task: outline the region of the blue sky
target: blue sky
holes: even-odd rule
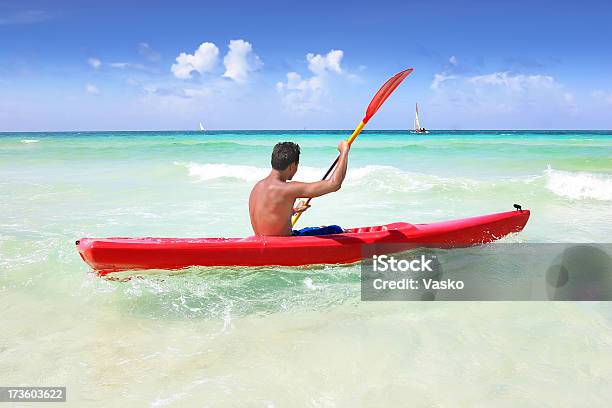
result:
[[[124,2],[0,0],[0,131],[196,129],[200,120],[210,129],[298,129],[353,128],[360,119],[372,95],[389,76],[408,66],[415,70],[367,126],[380,129],[399,129],[412,127],[415,100],[421,104],[424,126],[441,129],[541,129],[612,128],[612,6],[603,1],[477,1],[275,2],[142,1]]]

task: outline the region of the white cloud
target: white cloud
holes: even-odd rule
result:
[[[285,106],[292,110],[297,112],[318,111],[323,110],[320,103],[321,96],[326,93],[326,87],[329,80],[330,74],[343,74],[346,72],[341,68],[341,63],[344,53],[342,50],[332,50],[325,55],[309,53],[305,56],[308,63],[308,69],[314,74],[310,77],[304,79],[298,72],[290,72],[286,74],[286,82],[278,82],[276,85],[277,91],[282,95]],[[360,78],[354,74],[350,74],[346,77],[351,80],[357,80]]]
[[[229,78],[237,82],[245,82],[248,78],[250,72],[255,71],[260,68],[263,64],[258,56],[253,53],[252,46],[250,43],[241,39],[236,40],[231,40],[229,44],[229,52],[225,55],[223,63],[226,69],[223,75],[224,77]]]
[[[491,74],[476,76],[468,78],[469,82],[476,85],[491,85],[504,87],[512,91],[523,91],[529,88],[539,87],[550,88],[555,85],[555,81],[553,77],[548,75],[514,75],[508,72],[496,72]]]
[[[112,62],[114,63],[110,63],[109,65],[114,68],[126,68],[130,66],[132,64],[125,62]]]
[[[285,104],[294,110],[302,112],[319,110],[318,104],[318,100],[323,90],[323,79],[319,76],[313,76],[309,78],[303,79],[299,73],[293,72],[286,73],[287,82],[278,82],[276,85],[277,90],[283,95]]]
[[[430,86],[431,89],[435,91],[439,90],[441,85],[446,81],[455,79],[458,77],[454,75],[449,75],[445,73],[439,73],[435,75],[431,85]]]
[[[439,116],[438,120],[446,120],[450,117],[463,117],[467,121],[472,121],[480,126],[492,126],[496,128],[536,127],[559,126],[554,119],[562,115],[576,115],[579,111],[574,94],[552,76],[545,74],[517,74],[505,71],[472,76],[456,74],[451,75],[446,72],[435,74],[430,87],[434,92],[429,102],[430,106],[436,106],[434,111]],[[458,123],[451,126],[460,128],[464,123]],[[551,123],[543,123],[545,117]]]
[[[225,70],[223,77],[229,78],[237,82],[246,82],[250,73],[259,69],[263,64],[259,57],[253,51],[252,44],[242,39],[232,40],[228,44],[229,50],[223,60]],[[194,71],[201,74],[213,72],[217,65],[219,54],[219,49],[214,43],[208,42],[203,42],[193,54],[181,53],[176,59],[176,63],[171,66],[171,70],[176,77],[180,79],[187,79],[191,78]],[[140,43],[140,52],[144,54],[151,52],[150,46],[146,43]]]
[[[126,62],[111,62],[103,64],[106,66],[117,69],[134,70],[138,70],[147,72],[152,73],[157,73],[157,70],[146,65],[140,63]]]
[[[95,69],[99,69],[102,63],[101,60],[92,57],[87,60],[87,63]]]
[[[192,72],[196,71],[201,74],[212,71],[215,67],[217,63],[219,53],[219,49],[214,43],[204,42],[199,47],[193,54],[189,54],[182,52],[176,59],[176,63],[171,66],[171,70],[176,77],[180,79],[188,79],[192,77]]]
[[[99,93],[99,90],[95,85],[91,84],[87,83],[89,84],[86,84],[85,89],[86,92],[91,94],[95,94]]]
[[[430,88],[435,91],[441,90],[442,84],[447,81],[454,80],[458,80],[464,83],[479,87],[498,87],[510,92],[520,92],[535,88],[553,88],[559,85],[552,76],[546,75],[531,75],[513,74],[509,72],[496,72],[483,75],[471,76],[464,76],[452,75],[445,72],[435,74],[432,82]]]
[[[316,75],[322,75],[327,71],[334,72],[339,74],[342,73],[341,62],[344,54],[342,50],[332,50],[325,55],[318,54],[308,53],[306,57],[309,63],[308,68]]]
[[[449,59],[450,64],[454,65],[452,66],[456,66],[458,65],[458,61],[457,57],[453,55]]]

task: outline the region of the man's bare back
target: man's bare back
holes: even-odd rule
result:
[[[256,184],[251,193],[249,201],[249,207],[252,226],[256,235],[277,236],[282,236],[291,235],[292,230],[291,217],[293,214],[295,198],[287,194],[286,182],[270,175]]]
[[[347,142],[343,141],[339,143],[340,159],[330,179],[312,183],[306,183],[290,181],[297,171],[299,160],[299,146],[288,142],[280,143],[275,146],[272,156],[272,170],[268,176],[256,183],[250,195],[249,202],[249,210],[252,227],[255,235],[272,236],[288,236],[292,234],[291,218],[294,213],[304,211],[308,208],[303,203],[294,208],[296,199],[318,197],[339,190],[345,177],[347,168],[349,147]]]

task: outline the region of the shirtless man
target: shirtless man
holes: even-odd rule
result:
[[[294,208],[296,199],[318,197],[339,190],[346,175],[348,160],[349,146],[346,141],[341,141],[338,146],[340,157],[332,176],[327,180],[309,183],[291,181],[298,169],[300,149],[297,144],[290,142],[283,142],[275,145],[271,159],[272,170],[268,176],[256,183],[250,195],[249,202],[249,210],[252,227],[256,235],[265,236],[279,236],[302,235],[292,231],[291,216],[304,211],[309,207],[302,201]],[[330,226],[319,230],[321,234],[342,232],[341,228],[336,226]],[[317,233],[309,233],[306,235],[321,235]]]

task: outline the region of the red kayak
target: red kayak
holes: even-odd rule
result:
[[[363,258],[363,245],[368,244],[381,244],[380,248],[391,247],[396,252],[418,247],[457,248],[492,242],[509,234],[519,232],[525,227],[530,215],[529,209],[493,214],[457,220],[425,224],[413,224],[402,222],[383,225],[348,229],[344,233],[324,236],[268,237],[255,236],[244,238],[83,238],[75,242],[82,259],[100,275],[127,270],[160,269],[177,269],[193,266],[293,266],[317,264],[346,264],[356,262]]]

